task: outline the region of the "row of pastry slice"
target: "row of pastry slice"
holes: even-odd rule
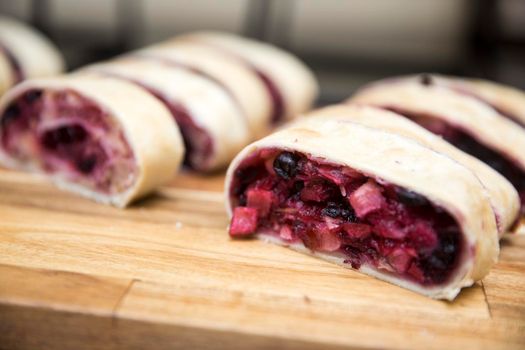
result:
[[[27,79],[57,75],[63,72],[65,68],[63,57],[52,42],[35,29],[28,26],[14,19],[8,17],[0,16],[0,96],[11,87],[22,80]]]
[[[110,62],[90,66],[82,71],[101,74],[131,81],[144,87],[171,107],[172,113],[179,124],[188,149],[186,159],[188,165],[200,171],[208,171],[224,168],[238,151],[249,142],[266,134],[276,125],[291,119],[310,108],[318,93],[318,86],[312,72],[294,56],[271,45],[224,33],[200,32],[178,37],[129,54]],[[204,143],[199,139],[208,139]]]
[[[309,108],[317,93],[317,86],[311,72],[299,61],[291,55],[271,46],[226,34],[201,33],[189,35],[131,53],[110,61],[88,66],[63,77],[29,80],[12,89],[0,102],[0,161],[9,167],[43,173],[54,179],[59,185],[106,203],[124,206],[172,178],[182,161],[195,170],[210,171],[222,168],[249,142],[266,133],[275,125]]]
[[[253,236],[298,250],[390,282],[434,298],[454,299],[461,289],[484,277],[497,259],[499,251],[499,238],[514,226],[519,217],[520,199],[513,179],[482,157],[448,137],[449,128],[487,144],[500,151],[501,156],[512,154],[506,142],[519,147],[524,138],[521,126],[507,119],[519,120],[519,104],[525,100],[519,91],[492,84],[426,76],[420,77],[400,78],[373,84],[357,93],[350,104],[329,107],[313,112],[281,130],[246,147],[231,163],[226,180],[227,209],[231,217],[229,232],[232,237]],[[491,130],[500,137],[500,142],[489,143]]]

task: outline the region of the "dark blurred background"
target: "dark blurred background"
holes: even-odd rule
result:
[[[66,55],[69,67],[73,68],[155,42],[183,32],[207,29],[230,31],[273,43],[298,55],[312,67],[320,80],[322,88],[321,104],[337,102],[351,94],[359,85],[381,77],[425,71],[480,77],[502,82],[525,89],[525,0],[230,0],[226,1],[214,0],[0,0],[0,12],[23,20],[37,27],[54,40]]]

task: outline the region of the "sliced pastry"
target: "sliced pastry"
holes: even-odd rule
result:
[[[227,93],[231,95],[242,111],[252,132],[252,140],[269,132],[270,124],[271,100],[264,85],[253,70],[217,50],[197,43],[182,42],[168,46],[159,44],[138,51],[131,54],[139,57],[159,62],[159,61],[191,70],[195,73],[222,86]]]
[[[173,178],[182,160],[184,146],[176,124],[167,108],[149,93],[134,84],[113,78],[71,76],[58,78],[37,79],[24,82],[9,91],[0,102],[0,163],[10,168],[40,173],[52,179],[58,186],[85,196],[100,202],[123,207]]]
[[[336,105],[313,111],[310,116],[298,119],[295,125],[306,125],[314,129],[319,125],[327,120],[343,125],[347,123],[352,122],[398,134],[414,140],[423,145],[447,156],[467,167],[477,176],[489,194],[499,230],[500,236],[512,228],[519,218],[520,201],[517,191],[507,179],[486,164],[478,159],[458,149],[431,132],[402,116],[373,106],[351,105]]]
[[[245,117],[233,98],[218,84],[213,80],[208,79],[190,70],[172,65],[132,57],[128,57],[105,63],[98,64],[85,68],[81,72],[95,72],[124,79],[135,83],[146,89],[167,106],[180,128],[184,141],[186,150],[185,163],[194,169],[201,171],[210,171],[226,167],[234,156],[251,140],[251,134]]]
[[[525,148],[525,130],[490,106],[479,99],[437,84],[432,84],[432,78],[424,74],[419,80],[412,77],[391,79],[374,83],[358,91],[349,101],[356,103],[372,105],[393,111],[406,117],[419,124],[434,133],[439,135],[458,148],[480,159],[503,175],[515,186],[520,196],[523,210],[525,201],[525,156],[521,150]]]
[[[11,85],[24,79],[50,76],[59,74],[63,72],[65,67],[63,57],[51,41],[34,29],[16,20],[4,16],[0,16],[0,53],[7,58],[10,68],[10,74],[12,77],[7,79],[11,80]],[[0,74],[4,74],[3,70],[0,66]],[[0,58],[0,65],[4,62]]]
[[[229,232],[233,238],[253,236],[298,250],[398,285],[433,298],[453,299],[462,287],[469,286],[486,275],[497,258],[499,250],[496,221],[487,192],[476,176],[461,164],[410,139],[391,133],[357,124],[328,120],[315,126],[303,125],[291,126],[247,146],[234,160],[228,169],[225,186],[228,211],[231,217]]]
[[[318,94],[318,85],[314,76],[310,69],[296,57],[291,54],[272,45],[223,32],[197,32],[177,37],[166,45],[183,41],[189,41],[206,45],[221,50],[248,64],[257,74],[266,87],[272,100],[271,120],[273,124],[289,120],[310,109]]]

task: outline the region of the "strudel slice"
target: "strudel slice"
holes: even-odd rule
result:
[[[51,41],[36,30],[18,21],[8,17],[0,16],[0,54],[8,59],[12,78],[11,85],[26,79],[57,75],[63,72],[65,68],[64,60],[61,54]]]
[[[184,148],[177,126],[166,107],[142,88],[118,79],[72,76],[25,81],[10,91],[0,101],[0,163],[11,168],[41,173],[53,180],[58,186],[73,191],[97,201],[123,207],[173,178],[182,160]]]
[[[469,286],[486,275],[497,258],[499,251],[497,226],[488,194],[476,176],[467,168],[457,162],[414,141],[394,134],[352,123],[343,123],[328,121],[314,126],[302,125],[289,127],[249,145],[234,160],[228,169],[225,187],[228,211],[231,216],[229,232],[233,238],[255,236],[359,271],[434,298],[454,299],[462,287]]]

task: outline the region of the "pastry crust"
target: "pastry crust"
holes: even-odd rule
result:
[[[423,145],[447,156],[455,160],[470,169],[479,179],[489,194],[496,216],[501,237],[515,223],[519,215],[520,203],[517,191],[507,179],[480,160],[461,151],[444,140],[415,123],[395,113],[377,108],[359,105],[335,105],[312,112],[310,117],[298,119],[296,125],[307,125],[311,128],[315,129],[317,125],[324,122],[328,119],[342,124],[349,122],[355,122],[369,127],[381,129],[390,132],[415,140]]]
[[[0,50],[0,96],[4,94],[11,86],[15,84],[15,77],[12,71],[11,65],[5,53]]]
[[[466,131],[479,142],[513,160],[519,168],[525,171],[525,156],[521,150],[525,148],[525,130],[501,115],[491,107],[475,98],[460,94],[445,87],[437,85],[422,85],[417,79],[409,78],[390,79],[383,82],[378,82],[362,89],[349,99],[349,102],[385,107],[393,107],[402,111],[425,114],[430,117],[444,120],[454,126]]]
[[[181,42],[176,44],[168,46],[160,44],[137,51],[134,55],[163,60],[168,62],[199,71],[224,86],[241,108],[246,118],[252,134],[252,140],[269,132],[271,103],[269,94],[253,70],[232,60],[227,56],[218,51],[201,45],[188,42]]]
[[[126,139],[133,152],[138,171],[135,181],[131,187],[120,193],[110,195],[98,192],[79,185],[58,174],[51,175],[52,179],[58,186],[80,194],[102,203],[124,207],[134,200],[150,192],[156,188],[172,179],[180,165],[184,151],[182,139],[177,126],[168,110],[157,100],[148,93],[131,83],[112,78],[69,76],[34,80],[23,82],[8,92],[0,102],[0,116],[12,100],[29,90],[35,89],[56,90],[69,89],[95,102],[121,125]],[[0,161],[9,167],[37,172],[42,172],[33,164],[21,163],[5,154],[0,153]]]
[[[0,16],[0,42],[14,57],[21,68],[24,78],[33,78],[46,77],[62,73],[65,69],[64,59],[58,50],[52,42],[34,29],[20,22],[10,18]]]
[[[267,44],[262,42],[245,38],[231,34],[219,32],[195,32],[177,38],[174,40],[189,40],[209,44],[216,45],[237,55],[248,62],[269,77],[278,87],[280,92],[283,96],[284,102],[284,114],[281,119],[284,121],[295,118],[298,114],[306,111],[310,109],[318,94],[319,87],[315,77],[311,70],[301,61],[293,55],[272,45]]]
[[[206,163],[198,164],[198,170],[210,171],[226,167],[229,162],[250,140],[250,132],[242,112],[232,99],[221,86],[208,79],[185,69],[133,57],[129,57],[86,67],[80,72],[97,72],[127,79],[152,89],[168,100],[181,105],[188,111],[195,124],[205,130],[211,137],[214,143],[212,156]]]
[[[296,151],[336,164],[350,167],[368,176],[409,189],[426,197],[435,205],[445,209],[457,222],[462,231],[464,245],[458,266],[448,282],[440,286],[423,287],[417,283],[364,266],[358,270],[365,273],[415,291],[433,298],[453,299],[459,292],[462,287],[469,286],[486,275],[492,265],[496,262],[499,251],[498,234],[495,219],[487,193],[475,175],[465,167],[445,156],[429,149],[414,141],[394,134],[352,123],[343,124],[328,120],[314,128],[302,125],[284,129],[247,146],[234,160],[228,170],[225,185],[225,192],[227,196],[227,209],[230,217],[232,213],[231,185],[235,171],[242,161],[260,149],[273,148]],[[332,254],[315,254],[322,258],[348,267],[343,257]],[[270,236],[264,232],[257,232],[258,237],[267,240]],[[294,248],[311,254],[311,252],[300,246]]]
[[[479,79],[473,79],[459,78],[433,74],[430,77],[432,83],[467,94],[474,96],[496,108],[511,115],[525,126],[525,93],[518,89],[488,81]],[[411,78],[417,80],[420,76],[415,76]]]

